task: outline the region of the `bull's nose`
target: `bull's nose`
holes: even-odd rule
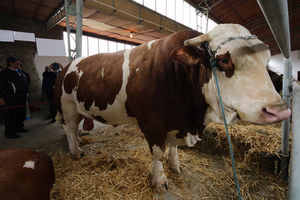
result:
[[[262,109],[264,121],[267,123],[274,123],[282,121],[290,117],[291,113],[291,110],[285,105],[281,105],[279,106],[267,106]]]

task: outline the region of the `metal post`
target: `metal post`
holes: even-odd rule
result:
[[[71,29],[69,25],[69,0],[65,0],[65,9],[66,19],[66,23],[67,35],[68,53],[69,61],[72,61],[73,59],[71,53],[70,38],[70,29]]]
[[[79,57],[81,57],[82,53],[82,21],[82,13],[83,1],[81,0],[76,0],[76,58]]]
[[[291,82],[291,68],[292,66],[290,57],[291,53],[290,36],[289,22],[288,7],[287,0],[257,0],[258,3],[265,17],[279,47],[281,51],[284,56],[284,62],[283,87],[283,98],[288,105],[290,104],[290,93],[289,89]],[[281,165],[281,176],[282,178],[288,175],[288,168],[289,146],[289,142],[290,118],[282,122],[282,141],[281,152],[282,156]]]
[[[281,156],[281,172],[280,176],[283,178],[287,178],[288,176],[288,171],[289,151],[289,143],[290,123],[290,119],[282,121],[282,131],[281,148],[281,152],[280,150]],[[286,103],[288,107],[290,107],[291,97],[291,92],[289,88],[290,88],[291,82],[290,83],[291,77],[291,72],[292,64],[291,57],[287,57],[289,58],[283,58],[283,89],[282,91],[283,99]]]
[[[288,197],[289,200],[295,200],[299,199],[300,195],[300,186],[299,182],[300,178],[300,129],[300,87],[297,83],[293,83],[293,101],[292,105],[293,109],[292,115],[293,121],[292,126],[293,140],[291,152],[290,174],[289,184]]]

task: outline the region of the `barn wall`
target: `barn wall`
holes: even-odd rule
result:
[[[36,63],[35,65],[34,59],[37,53],[36,44],[35,42],[14,41],[13,43],[9,42],[0,42],[0,65],[6,66],[6,58],[11,55],[15,56],[20,59],[23,65],[23,69],[30,75],[31,81],[29,92],[29,103],[34,103],[43,100],[43,97],[41,97],[41,82],[37,68]],[[63,27],[55,27],[49,30],[47,30],[44,22],[33,21],[21,18],[13,17],[5,15],[0,15],[0,29],[18,31],[35,33],[35,36],[40,38],[57,39],[63,39]]]
[[[35,55],[34,61],[37,68],[37,70],[40,80],[42,80],[42,74],[44,71],[45,66],[49,66],[51,63],[56,62],[60,63],[64,68],[69,62],[69,61],[68,57],[62,56],[41,56]]]

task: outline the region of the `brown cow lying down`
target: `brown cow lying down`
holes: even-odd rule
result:
[[[2,149],[0,152],[0,199],[7,200],[48,200],[50,195],[50,191],[54,182],[55,177],[52,159],[48,156],[42,153],[27,149]]]
[[[138,124],[145,136],[153,156],[152,169],[152,183],[158,192],[164,192],[167,182],[162,163],[163,156],[167,146],[169,167],[177,172],[181,171],[180,164],[177,157],[177,145],[183,145],[194,146],[199,139],[206,124],[212,121],[219,123],[223,123],[220,110],[214,76],[210,67],[210,59],[207,49],[201,48],[201,43],[208,42],[212,50],[216,50],[217,73],[228,123],[235,123],[238,119],[259,124],[266,124],[280,121],[290,116],[290,111],[274,88],[267,71],[266,67],[270,59],[270,51],[264,43],[257,38],[245,39],[252,34],[245,28],[236,24],[223,24],[215,27],[209,33],[202,35],[195,31],[184,31],[178,32],[161,39],[152,41],[132,49],[112,53],[100,54],[76,59],[63,69],[57,79],[55,90],[58,106],[60,121],[65,123],[65,128],[71,154],[77,158],[83,153],[79,146],[78,123],[84,117],[113,125],[127,123]],[[236,37],[232,40],[228,38]]]

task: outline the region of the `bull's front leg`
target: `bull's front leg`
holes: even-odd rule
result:
[[[151,182],[155,189],[158,193],[162,193],[166,191],[168,188],[167,184],[168,186],[167,180],[162,163],[160,160],[163,158],[164,152],[159,146],[155,145],[153,145],[152,148],[153,159],[152,164],[152,170],[151,172],[152,178]]]
[[[170,143],[168,154],[168,160],[169,168],[173,171],[177,173],[181,173],[182,171],[182,167],[181,169],[180,163],[178,159],[177,149],[177,145],[171,145]]]

